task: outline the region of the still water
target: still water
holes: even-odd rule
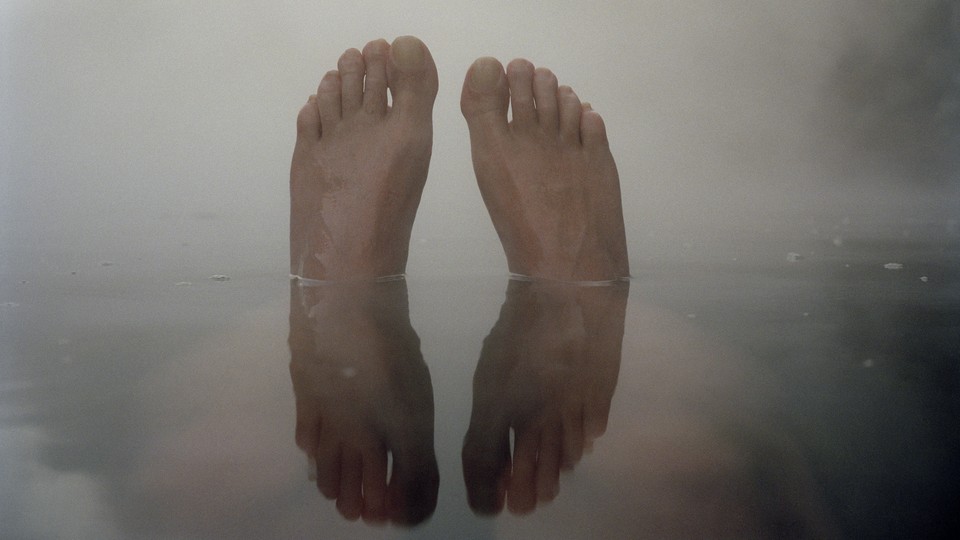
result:
[[[949,199],[943,207],[899,217],[810,213],[757,217],[757,227],[726,235],[726,240],[677,242],[675,257],[646,255],[641,231],[632,231],[633,281],[608,286],[578,287],[509,279],[506,272],[418,271],[416,260],[465,257],[496,245],[442,245],[415,240],[408,279],[355,288],[299,286],[282,273],[283,260],[226,265],[211,242],[197,247],[171,231],[165,260],[190,260],[191,265],[159,265],[138,255],[79,254],[42,245],[20,245],[0,272],[0,529],[4,538],[569,538],[947,537],[956,532],[960,325],[960,245]],[[349,441],[384,463],[390,450],[399,520],[417,523],[412,529],[347,521],[316,487],[319,473],[297,446],[298,439],[332,447]],[[229,229],[233,224],[211,216],[198,229]]]

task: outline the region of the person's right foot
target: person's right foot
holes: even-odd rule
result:
[[[603,119],[588,105],[582,104],[569,86],[558,86],[555,74],[544,68],[536,68],[527,60],[513,60],[506,69],[494,58],[479,58],[469,69],[462,89],[461,108],[469,127],[474,167],[482,195],[504,248],[510,271],[522,275],[569,281],[607,280],[628,277],[629,269],[618,175],[608,144]],[[510,105],[511,119],[506,116]]]

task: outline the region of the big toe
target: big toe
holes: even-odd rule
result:
[[[471,130],[481,127],[492,127],[505,129],[507,125],[507,115],[510,93],[506,76],[502,64],[494,58],[484,57],[476,60],[471,66],[468,71],[463,85],[461,97],[461,110]]]
[[[392,522],[399,525],[411,526],[419,524],[431,516],[436,508],[438,498],[439,478],[438,465],[432,449],[420,449],[406,452],[394,452],[393,468],[386,496],[387,514]]]
[[[418,38],[411,36],[401,36],[394,40],[390,48],[390,60],[387,65],[387,78],[392,100],[393,113],[403,116],[430,120],[432,116],[432,109],[438,89],[438,80],[436,67],[428,48]]]

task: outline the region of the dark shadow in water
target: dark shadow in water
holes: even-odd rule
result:
[[[296,443],[316,465],[316,481],[321,494],[337,501],[337,509],[346,519],[380,523],[387,521],[404,525],[417,525],[431,516],[436,508],[439,478],[434,448],[434,404],[430,374],[420,352],[419,338],[410,325],[406,281],[344,283],[303,286],[292,280],[289,343],[292,356],[290,370],[296,398]]]
[[[604,433],[619,371],[629,282],[620,282],[603,286],[584,286],[544,281],[513,280],[509,282],[499,319],[485,340],[474,377],[472,414],[462,453],[464,478],[471,508],[479,514],[498,514],[506,503],[511,513],[524,514],[533,511],[538,503],[549,502],[558,495],[560,470],[573,468],[594,440]],[[514,440],[511,456],[511,429]]]

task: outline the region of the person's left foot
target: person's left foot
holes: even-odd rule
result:
[[[291,218],[290,226],[291,274],[309,279],[332,280],[372,278],[403,273],[407,259],[410,233],[428,171],[432,142],[432,109],[438,86],[436,67],[426,46],[415,37],[398,37],[391,45],[382,39],[368,43],[362,52],[351,48],[340,57],[337,70],[326,72],[316,92],[301,109],[297,119],[297,139],[292,160],[290,180]]]

